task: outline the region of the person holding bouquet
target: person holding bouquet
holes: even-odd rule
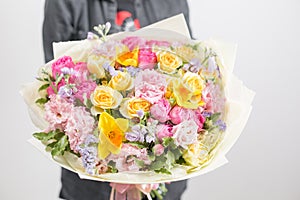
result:
[[[93,30],[93,27],[108,22],[112,25],[109,33],[115,33],[121,31],[133,31],[158,21],[178,14],[183,13],[190,30],[189,21],[189,8],[186,0],[97,0],[45,0],[43,31],[43,42],[45,59],[46,63],[53,59],[53,53],[52,42],[79,40],[87,38],[87,33]],[[110,196],[111,188],[108,183],[80,179],[77,174],[62,168],[61,179],[61,184],[60,198],[71,200],[108,200]],[[187,180],[166,184],[168,191],[164,199],[167,200],[180,200],[181,196],[187,187]]]

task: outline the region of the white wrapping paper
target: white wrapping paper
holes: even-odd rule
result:
[[[137,173],[127,172],[112,174],[108,173],[96,177],[86,174],[78,158],[71,154],[67,153],[63,156],[53,158],[49,152],[45,151],[45,146],[35,138],[32,138],[28,141],[48,157],[61,166],[77,173],[81,178],[101,181],[135,184],[149,183],[170,182],[186,179],[201,175],[216,169],[221,166],[227,163],[226,154],[232,147],[240,135],[246,124],[252,108],[251,104],[254,96],[254,92],[244,86],[242,82],[232,73],[235,61],[236,45],[218,40],[211,39],[207,41],[202,41],[208,46],[212,47],[221,59],[217,61],[219,65],[225,90],[226,101],[226,118],[225,120],[227,127],[224,137],[219,145],[214,150],[214,157],[207,163],[205,167],[193,169],[186,167],[174,167],[171,171],[173,175],[164,175],[151,172],[141,172]],[[119,39],[129,35],[142,36],[146,38],[174,41],[188,41],[190,37],[183,15],[180,15],[167,19],[132,33],[120,33],[109,36],[110,38]],[[89,51],[99,41],[91,40],[83,40],[81,41],[54,43],[54,54],[55,58],[65,55],[69,55],[77,61],[86,59]],[[43,118],[44,114],[40,107],[33,102],[41,96],[36,90],[40,86],[38,81],[33,83],[24,85],[21,93],[28,107],[29,113],[35,126],[42,130],[47,127],[47,123]],[[48,69],[51,63],[45,65]],[[170,29],[173,33],[170,34]]]

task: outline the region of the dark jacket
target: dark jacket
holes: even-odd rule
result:
[[[54,42],[76,40],[87,38],[87,32],[92,30],[94,26],[108,22],[112,23],[111,34],[120,31],[120,27],[115,24],[115,17],[117,10],[117,0],[46,0],[45,4],[43,30],[43,40],[45,60],[47,62],[53,59],[52,44]],[[62,185],[60,195],[61,198],[71,200],[108,200],[111,189],[108,183],[99,182],[87,180],[81,180],[78,175],[65,169],[62,169],[61,181]],[[151,24],[158,21],[178,14],[183,13],[187,22],[189,28],[189,12],[187,0],[131,0],[134,1],[135,13],[140,23],[141,27]],[[164,200],[179,200],[186,187],[186,181],[181,181],[166,185],[169,190]]]
[[[108,22],[112,24],[111,34],[117,32],[121,29],[115,24],[115,17],[117,10],[117,0],[46,0],[45,4],[45,8],[43,28],[43,41],[45,57],[45,61],[47,62],[53,59],[52,44],[54,42],[74,40],[84,39],[87,35],[87,32],[93,30],[94,26]],[[134,4],[136,15],[140,22],[141,27],[143,27],[158,21],[178,14],[183,13],[189,28],[189,10],[187,0],[135,0]]]

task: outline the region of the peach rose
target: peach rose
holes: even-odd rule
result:
[[[117,91],[108,86],[106,86],[100,85],[102,86],[98,86],[91,95],[91,100],[94,106],[94,107],[102,109],[113,109],[117,108],[120,104],[123,98],[123,96]]]
[[[113,76],[109,83],[109,86],[114,89],[120,91],[128,90],[132,89],[134,84],[133,85],[133,80],[129,73],[120,71],[117,72],[119,73],[115,76]]]
[[[120,112],[124,117],[128,118],[139,117],[138,112],[139,111],[147,112],[150,110],[151,104],[147,101],[145,99],[139,98],[132,98],[126,100],[122,103],[120,108]]]

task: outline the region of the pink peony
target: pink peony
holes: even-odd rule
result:
[[[171,137],[173,136],[172,127],[171,125],[159,124],[158,126],[157,124],[156,131],[156,136],[161,142],[162,140],[162,139],[167,137]]]
[[[132,51],[135,49],[133,48],[140,47],[144,47],[146,44],[146,40],[142,38],[135,36],[130,36],[125,38],[121,41],[121,42],[127,46],[128,46],[129,50]]]
[[[138,57],[139,67],[139,68],[144,69],[153,69],[155,66],[157,62],[157,59],[156,54],[149,49],[140,49]]]
[[[95,122],[94,118],[90,115],[90,113],[85,110],[85,107],[74,107],[70,116],[66,124],[65,131],[66,135],[68,135],[69,143],[70,141],[70,146],[73,151],[77,152],[77,146],[83,143],[85,140],[88,134],[92,134],[93,131],[95,127]]]
[[[164,99],[160,99],[158,102],[151,106],[150,111],[151,115],[160,122],[163,123],[170,119],[169,117],[169,113],[171,109],[171,106],[168,100]]]
[[[71,115],[73,108],[73,104],[70,103],[64,99],[59,97],[60,96],[52,95],[51,94],[50,99],[45,105],[45,118],[46,120],[49,124],[49,129],[52,130],[58,129],[63,130],[65,126],[67,121]]]
[[[200,110],[199,109],[193,110],[184,108],[177,105],[173,107],[169,114],[170,120],[175,124],[179,124],[185,120],[192,120],[196,123],[198,127],[198,131],[199,131],[203,128],[203,124],[205,120],[205,119],[202,115]]]
[[[179,146],[184,147],[182,148],[187,149],[188,147],[188,145],[195,143],[197,140],[197,135],[198,137],[197,131],[198,127],[196,123],[192,120],[187,120],[173,127],[172,133],[174,134],[173,137],[176,145]]]
[[[139,72],[135,80],[135,97],[140,98],[142,98],[148,101],[152,104],[156,103],[157,102],[161,99],[162,99],[165,93],[167,84],[166,77],[163,75],[153,70],[146,69],[146,70]]]
[[[71,57],[69,56],[64,56],[60,58],[57,61],[52,64],[52,74],[55,78],[58,74],[59,76],[62,72],[61,71],[62,68],[70,68],[70,69],[74,67],[74,64]]]
[[[169,114],[170,120],[173,122],[171,123],[177,124],[181,123],[184,120],[190,118],[189,114],[190,114],[188,109],[186,109],[177,105],[173,107]]]

